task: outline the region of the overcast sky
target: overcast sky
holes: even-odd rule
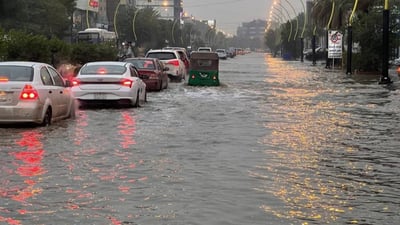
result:
[[[184,12],[195,17],[198,20],[205,20],[216,19],[217,23],[217,29],[235,35],[237,28],[244,22],[249,22],[256,19],[261,19],[266,20],[270,11],[273,0],[183,0],[183,4]],[[280,0],[283,7],[288,10],[290,14],[294,15],[293,10],[287,2],[289,1],[292,6],[294,7],[297,14],[303,11],[301,0]],[[303,0],[304,4],[305,0]]]

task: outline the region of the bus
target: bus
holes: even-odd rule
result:
[[[108,42],[114,44],[116,43],[116,36],[115,32],[109,31],[104,29],[96,28],[88,28],[83,31],[79,31],[78,33],[77,40],[79,42],[83,42],[95,44]]]

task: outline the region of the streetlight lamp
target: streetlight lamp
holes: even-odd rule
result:
[[[382,67],[382,74],[381,78],[379,82],[381,84],[387,84],[392,83],[392,82],[388,74],[388,70],[389,52],[389,4],[389,0],[385,0],[384,4],[383,17],[383,35],[382,33],[383,41],[383,46]]]

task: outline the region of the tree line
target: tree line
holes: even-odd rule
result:
[[[76,6],[74,0],[15,0],[11,1],[0,0],[0,60],[39,60],[47,62],[56,62],[64,60],[75,61],[80,64],[92,60],[114,60],[118,52],[111,46],[100,45],[90,46],[80,43],[68,43],[67,39],[73,41],[77,31],[73,29],[72,19]],[[182,24],[178,21],[161,19],[159,14],[151,8],[138,9],[134,7],[121,6],[118,11],[116,19],[115,30],[118,34],[119,42],[128,41],[135,43],[135,50],[140,49],[146,50],[163,47],[167,45],[196,48],[200,46],[210,46],[214,48],[227,48],[231,46],[240,47],[248,47],[240,45],[245,41],[235,37],[228,37],[224,34],[199,21],[193,20]]]
[[[359,47],[352,55],[353,69],[364,71],[380,71],[382,68],[382,39],[384,0],[368,0],[358,1],[356,9],[354,6],[356,1],[352,0],[313,0],[311,10],[307,10],[307,15],[303,12],[292,19],[287,21],[280,20],[280,25],[266,31],[265,42],[271,51],[275,52],[282,51],[287,53],[294,58],[299,58],[303,49],[300,49],[300,36],[296,39],[288,39],[291,27],[290,24],[300,23],[300,28],[307,20],[307,28],[304,34],[304,40],[309,41],[314,37],[323,37],[327,35],[327,30],[336,30],[344,34],[344,42],[346,42],[348,27],[352,25],[352,39],[353,43],[357,43]],[[390,0],[390,41],[389,45],[391,50],[390,57],[394,58],[399,56],[399,50],[398,52],[400,32],[399,22],[400,16],[400,0]],[[346,43],[344,46],[343,62],[346,62]],[[349,20],[354,8],[355,10],[350,22]],[[275,17],[277,21],[282,18]]]

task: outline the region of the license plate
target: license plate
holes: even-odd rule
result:
[[[4,91],[0,91],[0,102],[4,102],[7,101],[7,93]]]
[[[95,93],[94,95],[94,99],[99,100],[105,100],[106,98],[106,94],[102,93]]]

